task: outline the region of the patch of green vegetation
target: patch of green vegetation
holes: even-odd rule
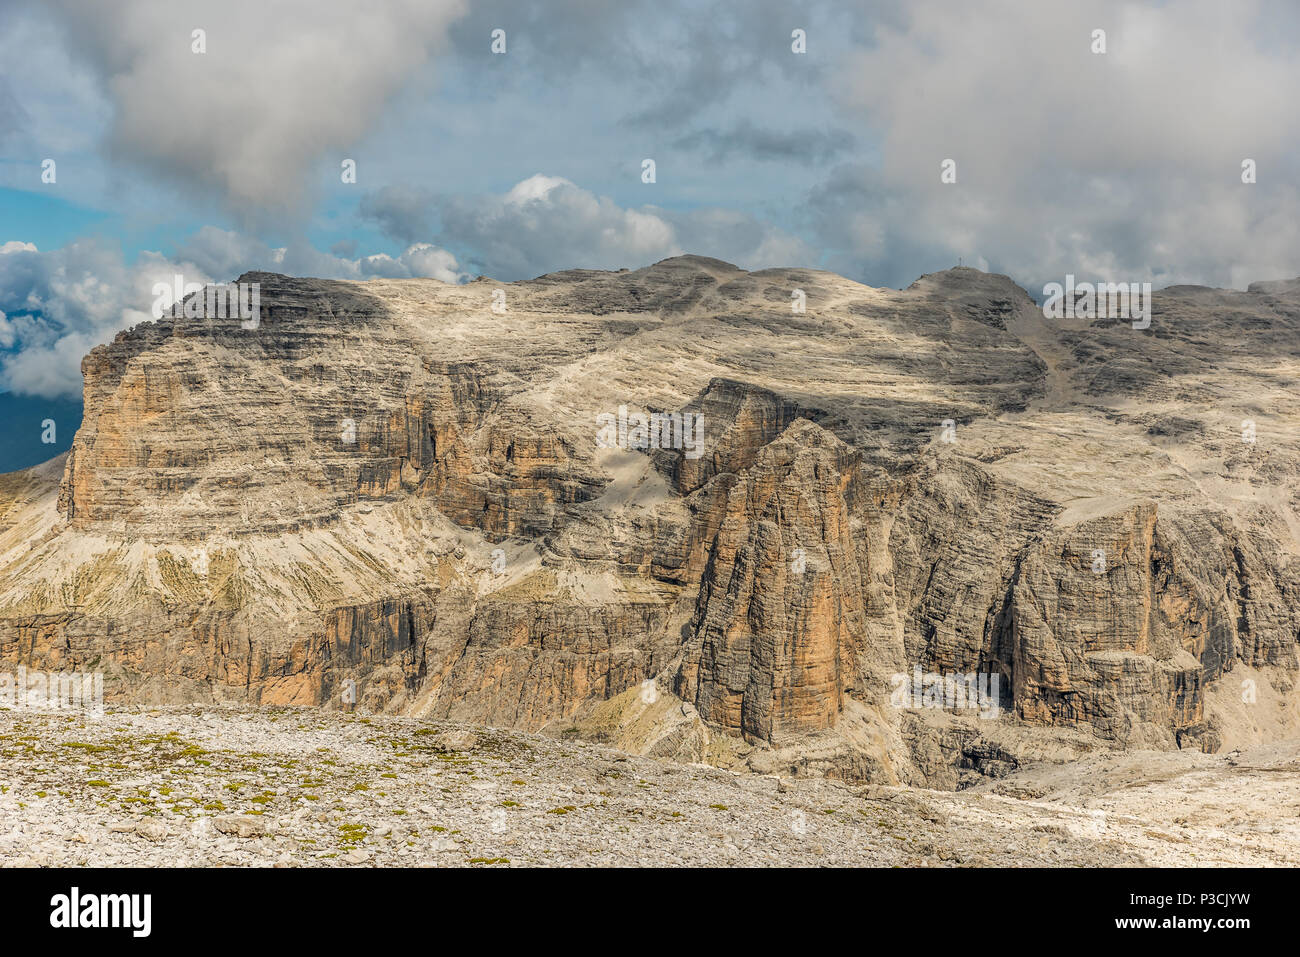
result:
[[[723,804],[717,803],[715,804],[710,804],[709,807],[713,809],[725,811],[729,808]]]
[[[361,844],[369,834],[369,828],[363,824],[355,823],[353,824],[345,824],[339,825],[339,829],[342,833],[339,839],[340,843],[351,844]]]
[[[552,814],[562,815],[578,810],[575,806],[570,805],[554,808],[549,810],[545,813]]]
[[[94,779],[86,782],[87,786],[94,787],[110,787],[111,785],[109,781],[100,779]]]

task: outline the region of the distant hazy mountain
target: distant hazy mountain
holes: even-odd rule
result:
[[[26,468],[45,461],[68,450],[82,418],[83,404],[79,399],[46,399],[22,396],[0,391],[0,473]],[[52,435],[46,424],[48,420],[54,423]],[[43,437],[55,439],[52,443],[43,441]]]

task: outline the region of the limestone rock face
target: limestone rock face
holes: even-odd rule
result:
[[[775,440],[763,445],[743,476],[728,485],[718,506],[721,512],[690,630],[698,638],[688,646],[678,682],[678,693],[693,702],[706,722],[768,741],[778,732],[827,729],[837,722],[845,691],[856,686],[854,658],[864,641],[861,584],[850,518],[858,456],[840,440],[806,419],[797,419]]]
[[[959,787],[1036,762],[1108,748],[1222,749],[1296,734],[1299,722],[1300,561],[1295,430],[1300,418],[1300,282],[1256,284],[1244,292],[1178,287],[1156,293],[1150,329],[1108,319],[1050,322],[1010,279],[963,268],[923,277],[907,290],[872,289],[822,271],[753,271],[690,255],[631,272],[566,271],[525,282],[325,281],[257,273],[262,311],[255,329],[221,318],[164,319],[132,328],[85,357],[85,419],[67,456],[0,479],[0,669],[101,670],[109,701],[222,701],[380,710],[597,737],[654,754],[791,773]],[[601,421],[659,415],[696,423],[698,446],[683,442],[682,431],[602,430]],[[982,689],[976,701],[947,696],[958,686]],[[805,291],[807,311],[791,312],[792,289]]]

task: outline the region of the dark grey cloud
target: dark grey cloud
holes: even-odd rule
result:
[[[711,162],[720,163],[738,157],[752,160],[820,164],[828,162],[854,146],[854,138],[845,130],[794,129],[784,130],[757,127],[752,121],[743,120],[729,129],[704,128],[695,130],[677,139],[673,145],[680,149],[701,151]]]
[[[878,4],[879,11],[858,5],[784,0],[750,0],[742,5],[722,0],[554,0],[548,3],[513,0],[476,0],[467,15],[451,27],[452,48],[461,62],[478,64],[482,88],[495,91],[526,88],[528,84],[568,82],[586,74],[606,77],[628,92],[622,117],[628,126],[679,129],[711,107],[720,106],[778,74],[815,90],[833,66],[827,54],[849,36],[865,36],[878,17],[894,19],[895,0]],[[799,28],[809,34],[809,55],[793,56],[791,32]],[[508,55],[492,56],[489,48],[491,31],[506,30]]]
[[[434,233],[436,220],[434,214],[435,197],[431,192],[419,187],[404,185],[390,185],[364,195],[359,205],[359,214],[365,219],[372,221],[387,235],[402,242],[409,243],[426,239]]]
[[[479,62],[484,68],[475,78],[493,89],[536,81],[552,81],[565,78],[588,66],[603,67],[620,60],[626,65],[635,48],[634,39],[653,19],[665,16],[673,2],[655,4],[652,0],[629,0],[619,3],[596,0],[475,0],[462,17],[449,28],[450,52],[465,63]],[[498,28],[506,32],[506,56],[491,53],[491,34]]]
[[[27,113],[15,97],[10,84],[4,76],[0,76],[0,146],[5,144],[27,125],[29,118]]]
[[[752,92],[776,75],[798,81],[812,94],[820,88],[833,62],[817,50],[831,48],[827,31],[816,29],[834,14],[834,7],[823,4],[781,2],[777,0],[756,0],[743,6],[722,2],[689,4],[675,17],[662,17],[653,44],[640,47],[641,56],[636,61],[647,88],[642,107],[629,112],[628,125],[678,129],[712,110],[727,106],[738,94]],[[807,33],[810,53],[799,55],[792,52],[792,32],[799,28]]]
[[[816,236],[823,267],[872,286],[903,288],[920,275],[956,265],[960,257],[966,265],[989,268],[989,261],[980,257],[978,250],[953,245],[945,235],[934,236],[908,228],[908,199],[896,193],[877,168],[863,163],[845,163],[833,168],[822,183],[810,191],[801,209],[800,224],[809,234]]]

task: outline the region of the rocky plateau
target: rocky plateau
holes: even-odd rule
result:
[[[1107,760],[1122,752],[1221,754],[1300,738],[1299,646],[1300,280],[1225,290],[1178,286],[1155,292],[1149,329],[1118,320],[1052,320],[1008,278],[963,267],[925,276],[905,290],[879,289],[806,268],[747,272],[717,260],[685,255],[637,271],[566,271],[523,282],[327,281],[260,273],[260,319],[172,318],[139,324],[84,358],[85,418],[67,455],[0,479],[0,670],[100,671],[112,707],[314,708],[541,733],[686,765],[877,786],[967,790],[1040,766]],[[702,448],[607,448],[597,422],[620,411],[700,416]],[[898,677],[917,673],[978,676],[996,699],[979,709],[897,700]]]

